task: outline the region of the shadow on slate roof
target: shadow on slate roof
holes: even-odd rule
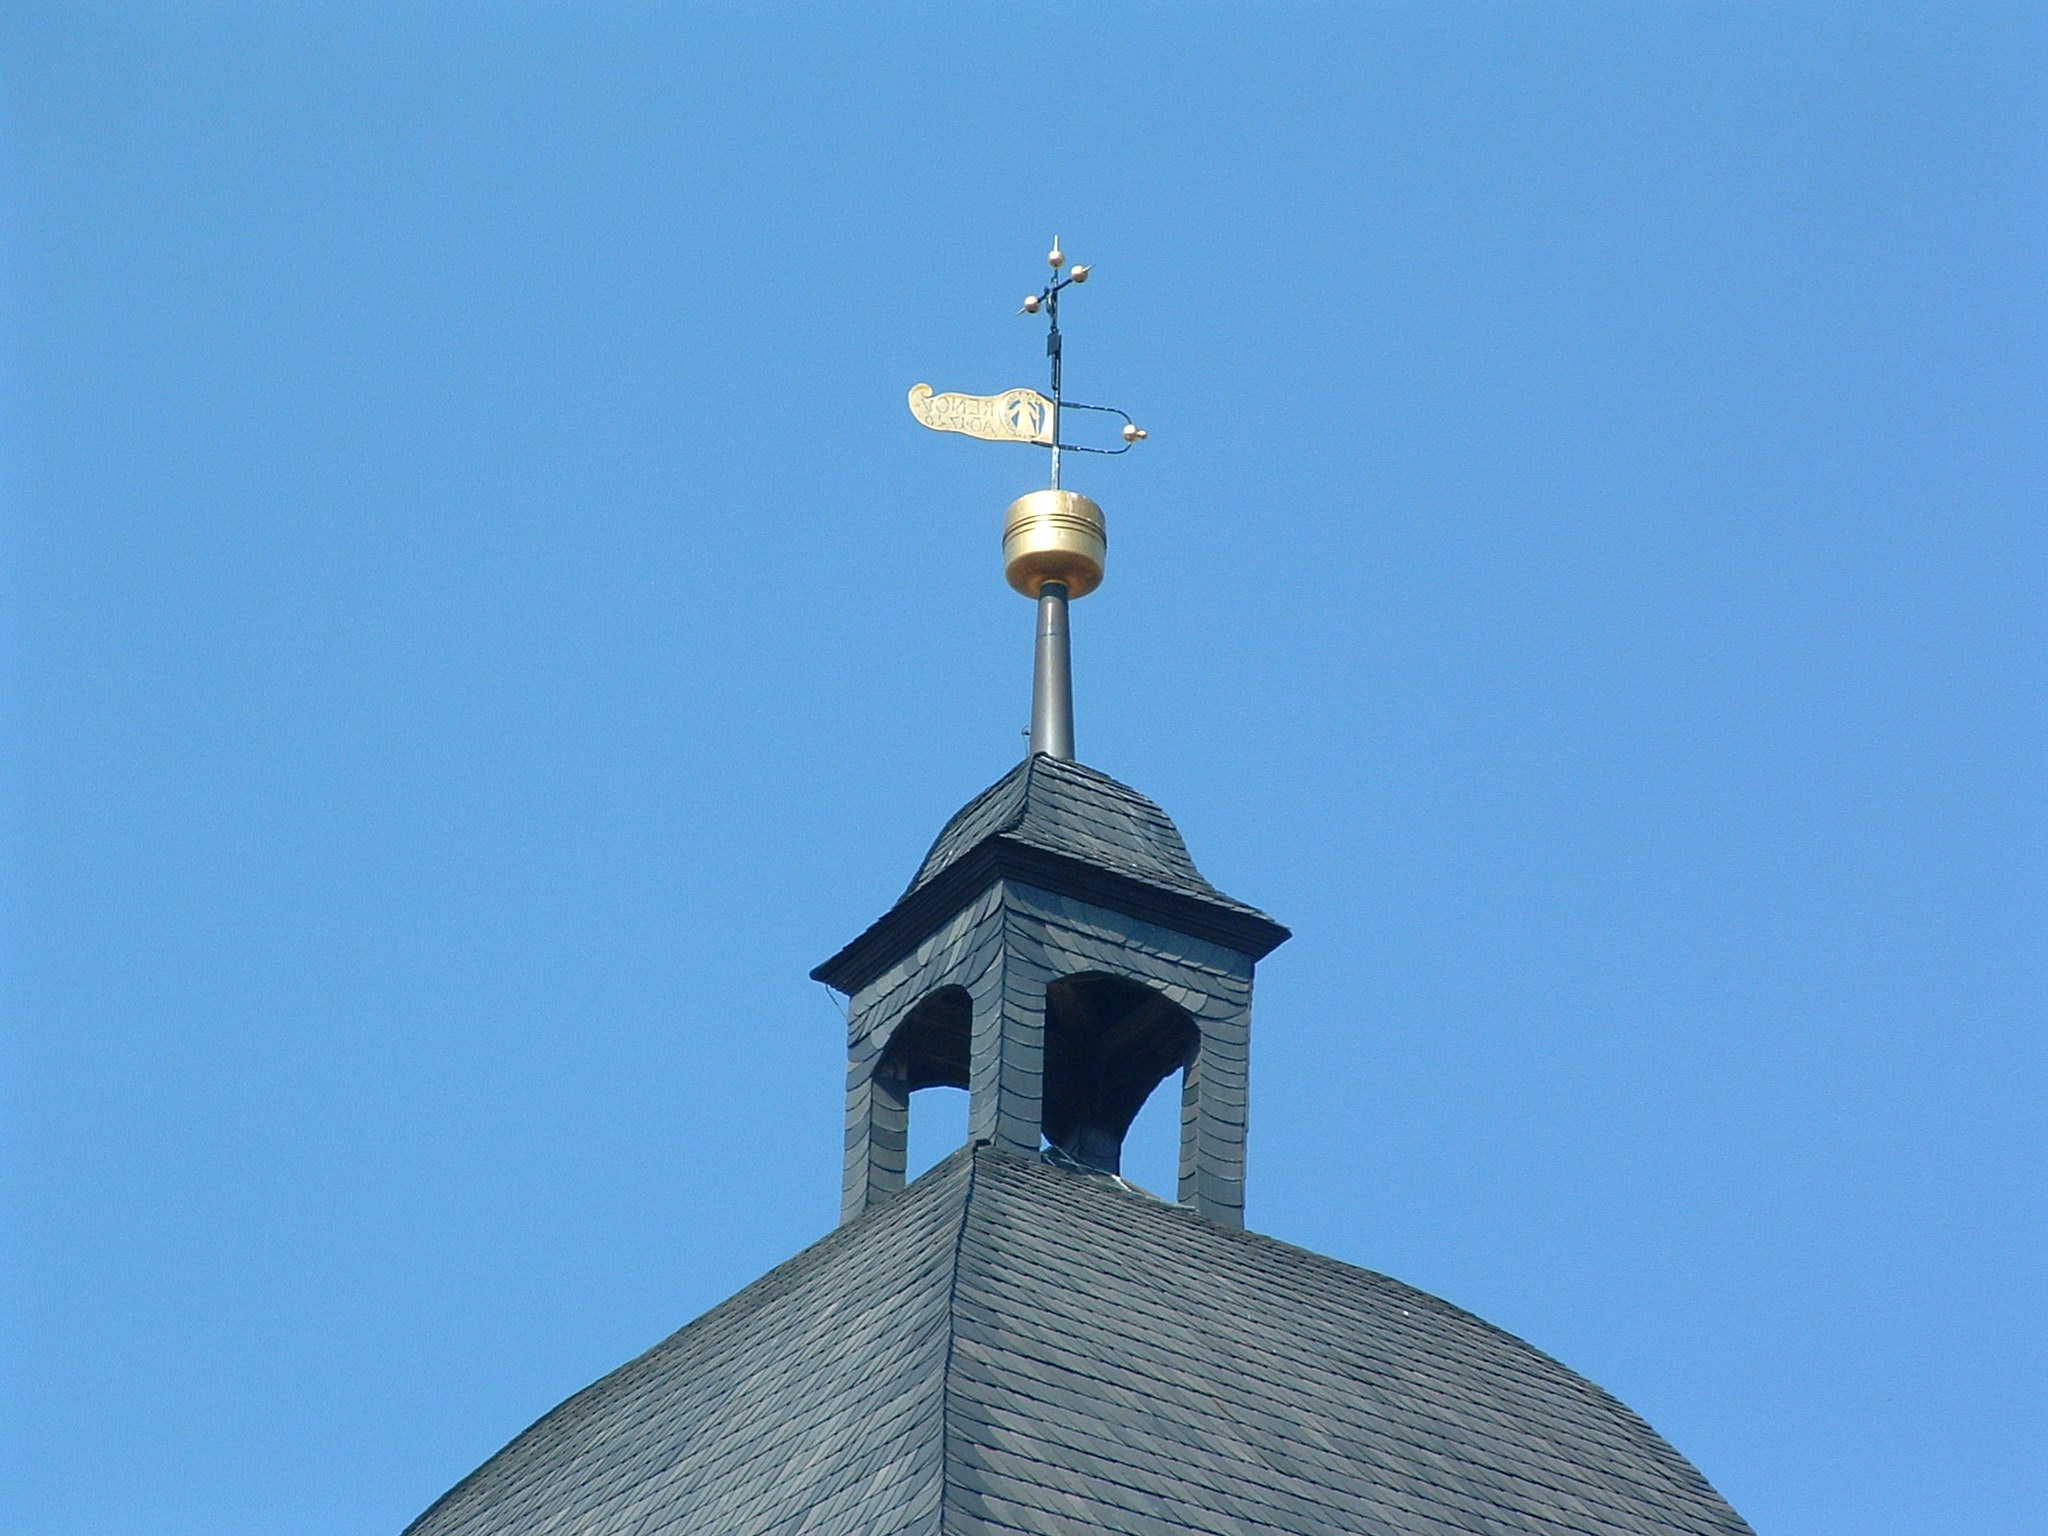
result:
[[[1054,1536],[1361,1536],[1507,1536],[1735,1536],[1749,1529],[1682,1458],[1626,1407],[1530,1346],[1431,1296],[1376,1275],[1047,1164],[979,1147],[954,1154],[888,1203],[845,1225],[670,1338],[548,1413],[414,1522],[407,1536],[875,1536],[1026,1532]]]

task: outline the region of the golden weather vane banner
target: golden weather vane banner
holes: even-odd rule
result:
[[[990,441],[1008,441],[1050,446],[1052,442],[1053,402],[1029,388],[1015,388],[996,395],[979,396],[956,393],[936,394],[927,383],[913,385],[908,396],[909,409],[918,422],[933,430],[955,432]]]

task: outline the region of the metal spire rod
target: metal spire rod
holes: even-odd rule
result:
[[[1038,588],[1029,753],[1070,761],[1075,757],[1068,585],[1061,581],[1047,580]],[[1059,295],[1068,284],[1086,281],[1091,269],[1079,264],[1066,276],[1059,275],[1066,259],[1057,234],[1047,258],[1055,276],[1038,297],[1048,317],[1050,489],[1061,490],[1062,343],[1058,320]],[[1027,298],[1026,310],[1037,307]]]
[[[1062,379],[1062,343],[1058,320],[1059,295],[1069,284],[1086,282],[1092,269],[1085,265],[1076,265],[1069,274],[1060,275],[1067,259],[1056,234],[1047,261],[1055,276],[1039,294],[1026,299],[1023,308],[1026,313],[1036,312],[1042,307],[1048,318],[1049,326],[1046,350],[1049,362],[1050,405],[1048,431],[1050,442],[1050,488],[1061,489],[1061,416],[1063,404]]]
[[[1071,656],[1068,622],[1069,589],[1063,582],[1047,581],[1040,588],[1038,599],[1029,752],[1068,761],[1074,758],[1074,737]]]
[[[1047,349],[1049,364],[1051,404],[1050,419],[1050,488],[1061,489],[1061,460],[1062,358],[1061,335],[1058,323],[1058,296],[1067,282],[1084,281],[1089,268],[1082,266],[1075,269],[1075,275],[1049,285],[1046,291],[1046,306],[1049,322]],[[1050,258],[1056,271],[1065,258],[1056,235]]]

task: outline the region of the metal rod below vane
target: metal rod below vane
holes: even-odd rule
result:
[[[1074,756],[1074,740],[1071,659],[1068,621],[1069,591],[1063,582],[1047,581],[1040,587],[1038,600],[1029,752],[1071,761]]]

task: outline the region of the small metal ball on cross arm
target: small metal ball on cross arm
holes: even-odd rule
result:
[[[1025,297],[1018,313],[1030,314],[1044,313],[1050,322],[1047,340],[1051,410],[1049,429],[1051,458],[1050,487],[1056,490],[1061,488],[1061,455],[1064,450],[1119,455],[1149,434],[1135,425],[1127,414],[1116,408],[1064,401],[1062,383],[1062,340],[1058,316],[1060,294],[1070,285],[1086,283],[1093,269],[1081,263],[1066,271],[1067,257],[1056,234],[1046,260],[1054,275],[1040,292]],[[1086,410],[1115,415],[1123,420],[1121,447],[1103,448],[1063,443],[1060,439],[1061,417],[1064,410]]]

